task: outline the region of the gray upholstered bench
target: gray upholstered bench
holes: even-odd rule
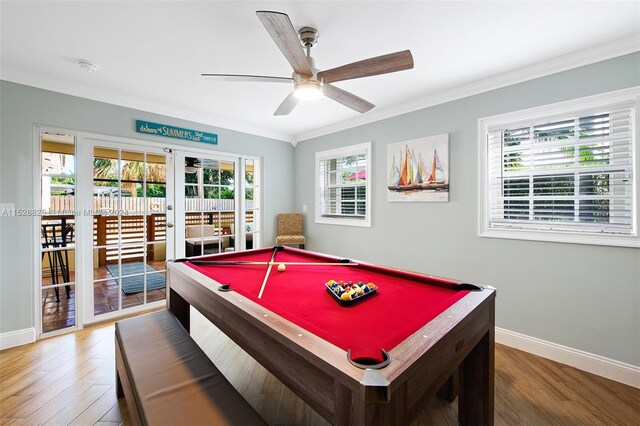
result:
[[[266,424],[250,405],[227,380],[190,336],[170,311],[163,310],[115,322],[115,333],[117,381],[118,398],[124,396],[134,425],[262,425]]]

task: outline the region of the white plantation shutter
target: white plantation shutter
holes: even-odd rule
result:
[[[634,225],[634,158],[633,103],[609,109],[599,109],[552,119],[537,119],[515,125],[490,127],[487,132],[488,216],[490,228],[503,228],[547,231],[551,230],[598,234],[632,234]]]
[[[320,223],[337,223],[369,226],[370,215],[369,184],[368,177],[370,170],[370,143],[316,153],[316,221]]]

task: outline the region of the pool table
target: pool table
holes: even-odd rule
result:
[[[450,399],[458,397],[458,414],[460,424],[493,424],[495,289],[427,275],[286,247],[271,247],[168,261],[167,306],[189,331],[189,306],[194,307],[333,425],[407,425],[436,393],[446,391]],[[333,296],[325,285],[329,280],[371,283],[377,290],[350,302],[342,302]],[[283,272],[277,271],[280,264],[286,265]]]

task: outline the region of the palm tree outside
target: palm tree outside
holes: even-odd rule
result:
[[[141,161],[134,161],[124,160],[118,174],[118,160],[105,158],[94,158],[94,185],[99,186],[118,187],[118,175],[120,175],[123,197],[126,190],[130,197],[139,197],[143,196],[143,184],[146,178],[147,186],[146,197],[164,197],[166,193],[165,185],[166,183],[166,165],[163,163],[146,162],[146,177],[145,174],[145,163]]]

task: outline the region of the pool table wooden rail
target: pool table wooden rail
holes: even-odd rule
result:
[[[221,292],[216,290],[220,284],[182,263],[168,262],[167,283],[167,304],[185,327],[189,330],[189,305],[194,307],[322,416],[334,425],[351,424],[408,424],[454,373],[459,374],[459,419],[462,424],[493,424],[494,289],[489,289],[470,293],[394,348],[388,351],[392,358],[391,364],[373,375],[351,365],[346,358],[346,352],[235,292]],[[362,384],[372,377],[378,382],[371,386]]]
[[[339,381],[344,385],[352,385],[356,391],[363,372],[347,362],[344,351],[337,347],[233,291],[220,293],[217,288],[221,283],[204,276],[193,269],[181,263],[168,264],[167,281],[169,288],[167,300],[168,305],[188,331],[189,317],[189,305],[191,305],[281,381],[310,405],[314,410],[327,419],[333,419],[335,383]]]

